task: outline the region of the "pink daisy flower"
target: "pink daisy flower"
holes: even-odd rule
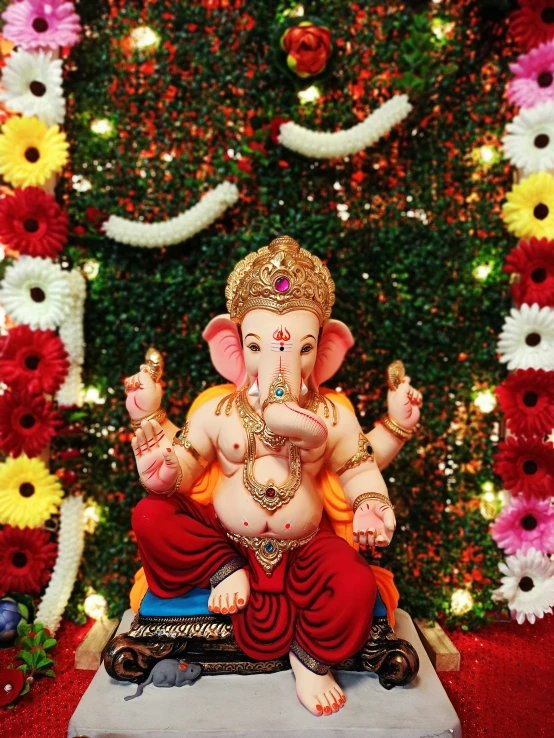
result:
[[[527,499],[522,496],[511,497],[510,502],[503,509],[496,520],[491,530],[493,538],[500,548],[504,549],[507,554],[514,554],[519,550],[525,552],[530,548],[534,548],[545,553],[554,553],[554,507],[549,500]]]
[[[81,28],[73,3],[62,0],[50,0],[46,2],[37,2],[37,0],[22,0],[12,3],[1,16],[6,22],[1,35],[24,49],[49,48],[55,51],[58,47],[71,46],[77,42]]]
[[[510,64],[510,69],[515,77],[508,85],[507,94],[511,103],[523,108],[530,108],[543,101],[554,100],[554,40],[542,44],[528,53],[521,55],[515,63]]]

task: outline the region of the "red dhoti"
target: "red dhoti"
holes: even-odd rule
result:
[[[212,506],[203,507],[181,494],[166,498],[151,494],[138,503],[133,513],[132,526],[136,535],[149,588],[155,595],[165,598],[182,595],[194,587],[209,588],[237,569],[247,566],[249,572],[251,590],[249,603],[244,609],[232,615],[234,634],[241,649],[250,657],[265,660],[281,657],[292,648],[299,657],[303,651],[322,665],[330,665],[352,656],[361,649],[369,636],[376,593],[375,578],[369,565],[346,541],[335,534],[324,514],[318,534],[304,546],[286,553],[271,575],[267,576],[251,550],[230,541],[218,520]]]

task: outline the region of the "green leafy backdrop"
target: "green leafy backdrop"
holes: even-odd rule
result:
[[[88,536],[83,565],[69,613],[78,618],[89,587],[106,596],[112,616],[122,614],[139,560],[130,524],[131,510],[143,494],[134,469],[121,379],[137,370],[148,344],[154,344],[166,357],[166,406],[176,423],[201,389],[219,382],[200,332],[212,316],[225,311],[224,284],[234,262],[285,232],[326,261],[337,284],[335,316],[350,325],[357,343],[331,385],[349,394],[367,431],[386,407],[385,367],[400,357],[425,399],[422,428],[385,474],[397,510],[398,530],[381,563],[393,569],[404,607],[417,616],[449,615],[452,590],[469,587],[476,603],[463,622],[477,624],[491,608],[499,555],[479,508],[483,484],[494,479],[490,468],[499,415],[481,413],[473,402],[478,392],[494,387],[502,378],[494,343],[509,305],[501,261],[511,245],[499,216],[503,193],[509,186],[509,169],[499,156],[500,138],[510,112],[503,98],[509,55],[503,4],[470,2],[304,3],[304,8],[328,23],[338,48],[332,76],[319,85],[320,98],[302,104],[293,83],[272,65],[271,41],[277,25],[294,5],[264,0],[210,2],[82,0],[78,6],[87,32],[66,63],[72,164],[58,190],[71,215],[73,231],[67,262],[99,270],[90,283],[86,311],[86,386],[96,388],[105,402],[67,413],[67,426],[58,440],[55,463],[70,489],[81,489],[98,505],[101,519],[96,532]],[[326,162],[308,160],[270,141],[270,123],[276,117],[294,120],[319,131],[350,128],[390,96],[407,91],[415,109],[385,140],[357,156]],[[213,226],[182,245],[162,250],[142,250],[113,243],[97,229],[103,213],[154,221],[175,216],[224,179],[237,182],[241,193],[239,203]],[[140,51],[129,47],[129,32],[145,24],[159,35],[159,44]],[[98,136],[89,127],[97,118],[110,120],[112,132]],[[485,281],[473,277],[476,265],[492,267]]]

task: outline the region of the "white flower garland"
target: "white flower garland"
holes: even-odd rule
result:
[[[159,248],[179,244],[190,238],[208,226],[223,214],[226,209],[235,204],[239,196],[238,188],[233,184],[227,181],[220,184],[205,195],[198,203],[179,215],[167,221],[158,223],[143,223],[122,218],[114,215],[110,216],[102,228],[108,237],[118,242],[133,246],[147,248]]]
[[[281,144],[291,150],[310,158],[329,159],[348,156],[359,152],[375,143],[408,115],[412,109],[407,95],[399,95],[390,99],[373,112],[362,122],[349,129],[333,133],[312,131],[290,121],[281,125],[278,139]]]
[[[66,274],[66,278],[70,295],[69,297],[70,309],[69,315],[60,326],[59,334],[69,356],[70,366],[67,376],[57,395],[56,399],[60,406],[70,406],[82,404],[81,392],[82,380],[82,366],[84,362],[85,349],[84,336],[84,308],[86,296],[86,280],[79,270],[74,270]]]
[[[56,563],[50,580],[38,608],[35,620],[40,622],[54,634],[58,628],[64,611],[71,595],[78,571],[83,550],[84,540],[84,502],[82,496],[71,496],[64,499],[61,505],[60,527],[58,537],[58,553]]]

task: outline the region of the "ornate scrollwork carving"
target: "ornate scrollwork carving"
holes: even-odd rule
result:
[[[386,689],[391,689],[396,686],[403,686],[413,681],[417,675],[419,668],[419,658],[414,648],[409,642],[398,638],[389,624],[386,617],[374,618],[370,637],[360,654],[362,668],[367,671],[378,673],[380,684]]]

